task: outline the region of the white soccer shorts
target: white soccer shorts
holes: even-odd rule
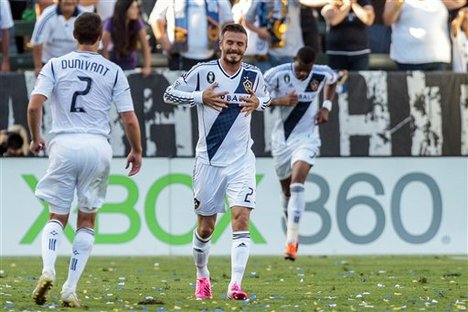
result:
[[[196,161],[194,168],[193,184],[194,202],[195,213],[204,216],[211,216],[220,213],[226,212],[224,200],[227,197],[229,207],[238,206],[251,208],[255,208],[256,195],[255,162],[255,156],[250,150],[246,157],[242,158],[237,162],[224,167],[216,167]]]
[[[291,176],[292,172],[292,168],[295,162],[300,161],[304,161],[314,167],[316,158],[319,154],[319,147],[315,144],[308,144],[302,143],[291,146],[285,146],[285,148],[279,151],[272,151],[273,160],[276,173],[279,180],[284,180]]]
[[[51,140],[49,147],[49,166],[45,175],[39,182],[36,188],[35,195],[51,204],[58,211],[50,211],[55,213],[66,214],[70,212],[72,202],[74,198],[75,189],[77,196],[79,209],[86,212],[95,208],[100,208],[104,202],[107,188],[112,156],[112,149],[106,138],[100,135],[82,134],[60,134]]]

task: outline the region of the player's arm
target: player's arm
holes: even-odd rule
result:
[[[124,73],[119,66],[116,73],[115,83],[112,94],[114,95],[111,100],[116,107],[122,120],[126,136],[130,145],[131,149],[127,157],[126,169],[131,165],[130,171],[127,175],[132,176],[140,171],[142,160],[142,150],[140,129],[138,120],[134,111],[133,101],[131,96],[129,83]]]
[[[182,75],[171,85],[166,89],[163,98],[166,103],[176,105],[188,105],[193,106],[205,103],[204,100],[210,102],[210,98],[214,95],[207,93],[204,99],[203,93],[208,90],[197,90],[197,86],[199,85],[199,73],[198,69],[200,65],[196,65],[190,70]],[[214,89],[213,85],[210,89]]]
[[[124,129],[131,148],[130,152],[127,157],[126,170],[131,164],[130,172],[127,174],[130,176],[137,174],[140,170],[142,162],[142,150],[140,129],[138,120],[134,111],[128,111],[124,112],[120,112],[120,116],[122,120]]]
[[[53,58],[44,67],[41,71],[36,81],[36,84],[32,92],[30,100],[28,104],[27,113],[27,117],[31,140],[30,149],[34,154],[46,149],[46,143],[41,133],[42,112],[44,103],[50,96],[53,90],[55,82],[55,78],[53,74]]]
[[[30,146],[30,150],[35,154],[45,149],[45,141],[41,134],[41,125],[43,105],[47,99],[44,95],[40,94],[33,94],[30,99],[27,110],[27,117],[30,134],[31,139]]]
[[[327,80],[323,90],[323,101],[321,107],[316,115],[316,124],[320,124],[328,122],[330,113],[332,109],[332,105],[336,92],[336,87],[338,79],[338,75],[330,68],[327,65],[326,69],[329,71],[326,74]]]
[[[272,97],[270,106],[295,106],[298,102],[298,98],[295,90],[290,91],[287,95],[280,97],[275,96],[279,90],[279,79],[277,74],[277,70],[275,67],[266,71],[264,75],[264,81],[267,89],[270,93]]]

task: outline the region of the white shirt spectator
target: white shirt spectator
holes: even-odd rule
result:
[[[32,45],[43,45],[42,54],[42,62],[45,63],[53,57],[61,56],[77,49],[77,43],[73,36],[74,23],[77,17],[82,11],[77,8],[72,17],[66,20],[60,10],[59,5],[55,4],[46,8],[41,15],[41,17],[36,22],[31,41]]]
[[[5,0],[0,0],[0,29],[2,30],[11,28],[14,24],[14,23],[11,12],[9,1]],[[1,31],[0,33],[0,40],[1,38]]]
[[[207,20],[206,14],[205,3],[206,0],[191,0],[186,3],[188,7],[187,19],[188,17],[188,51],[179,53],[184,57],[192,59],[207,59],[213,56],[214,51],[209,48]],[[166,22],[168,37],[172,44],[174,41],[175,16],[174,1],[161,0],[157,1],[151,13],[148,21],[151,25],[155,25],[157,20],[162,20]],[[233,19],[230,2],[227,0],[216,0],[219,8],[219,26],[229,21],[233,21]],[[181,2],[185,0],[176,0]]]
[[[397,21],[392,24],[392,40],[390,52],[390,57],[398,63],[409,64],[420,64],[437,62],[450,63],[451,59],[451,49],[448,28],[448,12],[447,8],[441,0],[419,1],[421,0],[406,0],[403,5],[400,15]]]

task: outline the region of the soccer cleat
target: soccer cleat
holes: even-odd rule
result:
[[[299,243],[298,242],[296,243],[287,243],[284,258],[286,260],[295,261],[297,256],[297,252]]]
[[[233,283],[228,290],[227,295],[227,296],[229,299],[238,300],[244,300],[248,299],[248,296],[246,292],[242,291],[237,283]]]
[[[197,300],[210,299],[212,298],[212,294],[211,283],[209,278],[198,278],[196,282],[196,285],[195,296]]]
[[[63,289],[61,293],[61,299],[64,307],[80,307],[80,303],[75,292],[73,290]]]
[[[47,301],[47,295],[50,290],[52,287],[55,279],[53,275],[54,274],[52,274],[48,272],[44,272],[40,277],[36,286],[32,293],[32,297],[34,301],[37,305],[44,305]]]

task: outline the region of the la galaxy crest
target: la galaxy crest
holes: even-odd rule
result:
[[[244,77],[243,86],[244,88],[247,93],[248,93],[249,90],[252,90],[253,86],[253,82],[249,80],[249,77],[247,76]]]
[[[310,83],[310,89],[314,92],[316,92],[317,91],[319,87],[320,81],[315,79],[312,79]]]
[[[283,80],[284,78],[285,83],[289,83],[290,82],[290,78],[289,74],[285,74]]]
[[[213,71],[209,71],[206,77],[206,78],[208,82],[208,83],[212,84],[215,80],[215,75]]]

